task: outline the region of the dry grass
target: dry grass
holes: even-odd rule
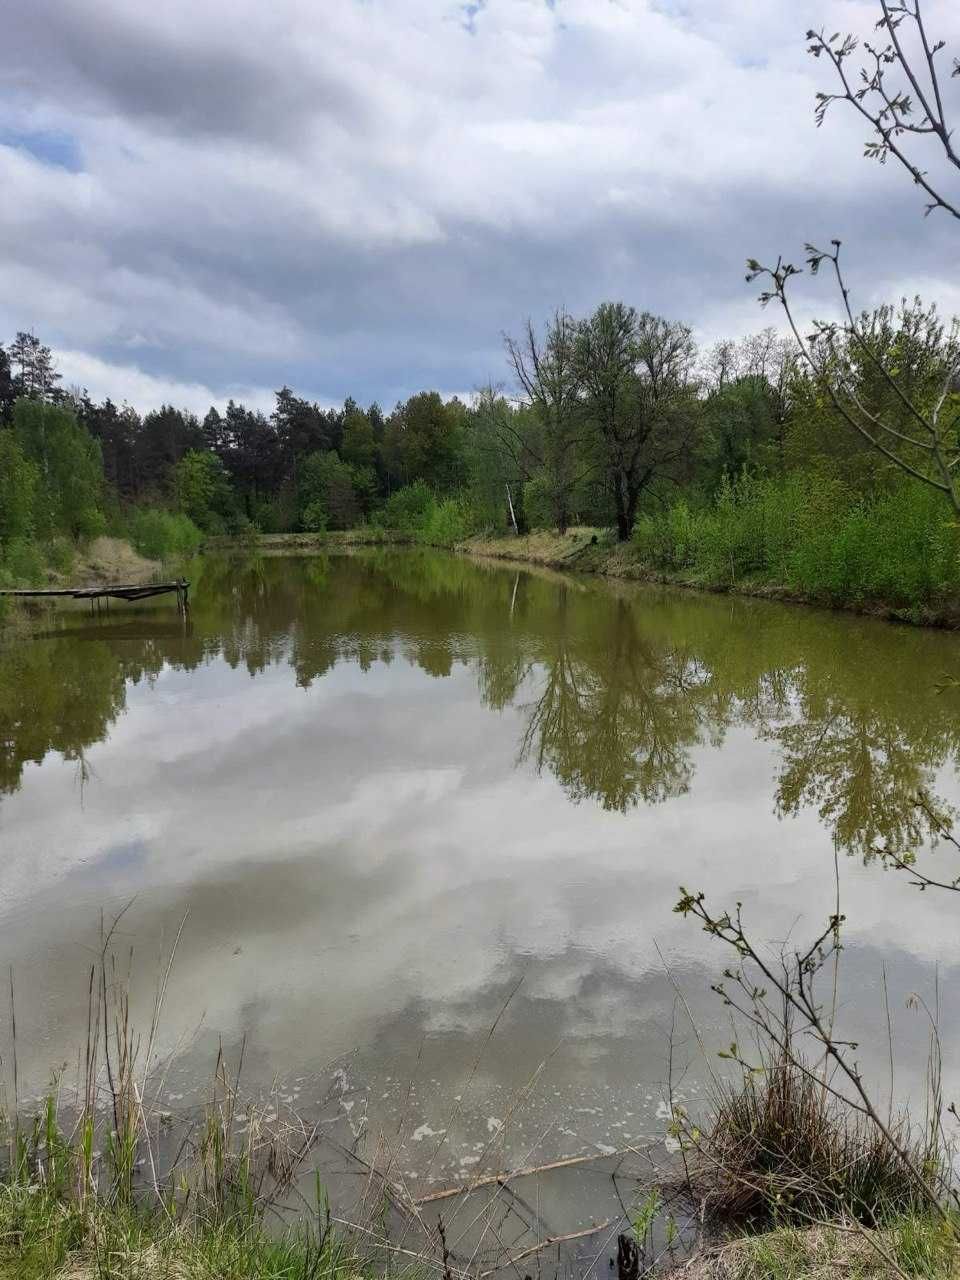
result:
[[[740,1238],[701,1252],[687,1263],[669,1273],[663,1280],[845,1280],[902,1280],[903,1275],[920,1280],[953,1280],[960,1275],[960,1258],[954,1243],[944,1240],[935,1224],[908,1217],[885,1231],[872,1233],[840,1226],[818,1226],[805,1229],[783,1228],[756,1236]]]
[[[897,1152],[870,1121],[838,1099],[812,1070],[783,1056],[766,1061],[763,1069],[715,1086],[711,1118],[704,1132],[686,1136],[692,1148],[689,1170],[691,1186],[707,1217],[728,1224],[768,1225],[775,1222],[852,1219],[872,1225],[918,1208],[922,1197]],[[912,1137],[905,1119],[894,1126],[900,1146],[909,1151],[916,1167],[928,1169],[936,1181],[937,1156]]]
[[[604,531],[588,526],[573,526],[563,536],[553,530],[537,530],[520,537],[505,535],[488,537],[480,535],[469,539],[458,545],[456,549],[471,554],[485,557],[526,562],[553,567],[560,567],[576,559],[578,555],[605,537]]]
[[[95,539],[78,555],[68,577],[72,585],[98,585],[108,583],[119,583],[132,584],[150,581],[161,568],[159,562],[144,558],[127,542],[117,538],[102,536]]]

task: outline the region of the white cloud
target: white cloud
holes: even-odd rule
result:
[[[728,313],[765,323],[741,278],[746,254],[799,253],[806,238],[855,237],[869,266],[868,290],[896,289],[899,277],[936,277],[944,257],[942,225],[922,222],[914,190],[895,166],[873,167],[861,159],[863,129],[851,112],[838,111],[819,133],[812,124],[813,93],[830,75],[804,53],[803,29],[830,19],[866,30],[874,7],[865,0],[695,0],[683,5],[651,0],[490,0],[470,25],[456,0],[348,0],[320,7],[298,0],[263,6],[244,0],[174,1],[148,10],[127,0],[94,0],[82,15],[62,0],[36,0],[9,23],[0,69],[6,87],[0,125],[65,131],[75,138],[84,171],[77,174],[0,145],[0,180],[8,197],[0,210],[0,335],[28,323],[56,344],[112,364],[126,351],[146,377],[204,387],[293,385],[335,400],[348,393],[387,401],[425,385],[468,386],[503,370],[499,333],[562,302],[579,311],[614,293],[712,332]],[[930,11],[931,29],[960,36],[960,16],[943,0]]]
[[[189,410],[202,417],[212,404],[222,409],[230,398],[270,413],[274,402],[274,392],[266,388],[238,385],[216,389],[200,383],[186,383],[147,374],[134,365],[110,363],[82,351],[64,350],[58,352],[58,364],[66,387],[76,386],[88,391],[94,401],[109,397],[119,404],[128,403],[141,412],[166,404]]]

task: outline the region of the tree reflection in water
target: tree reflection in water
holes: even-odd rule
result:
[[[913,803],[919,790],[936,797],[939,771],[956,766],[960,749],[960,689],[935,689],[953,651],[950,637],[788,606],[606,584],[488,566],[426,551],[376,550],[350,556],[210,558],[193,567],[192,614],[185,627],[159,605],[101,616],[58,612],[31,638],[10,639],[0,647],[0,792],[17,790],[26,765],[56,751],[84,768],[84,750],[105,738],[125,709],[128,686],[155,679],[165,665],[185,672],[218,660],[256,676],[269,667],[289,667],[297,684],[307,689],[339,663],[354,663],[361,671],[402,658],[433,678],[444,679],[460,668],[474,673],[481,702],[492,710],[520,713],[519,762],[553,774],[574,802],[593,801],[610,812],[669,801],[693,787],[698,749],[720,748],[734,728],[771,744],[777,753],[775,807],[784,818],[812,807],[839,846],[866,857],[883,844],[906,850],[927,836],[927,818]]]

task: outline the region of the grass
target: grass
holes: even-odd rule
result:
[[[333,1232],[313,1226],[269,1234],[262,1221],[241,1213],[220,1221],[178,1220],[156,1207],[149,1209],[94,1204],[86,1207],[68,1201],[36,1179],[0,1185],[0,1280],[278,1280],[324,1280],[361,1276],[368,1267]]]
[[[736,481],[726,481],[710,502],[695,504],[680,499],[665,510],[638,519],[633,542],[637,559],[651,569],[680,576],[709,587],[735,587],[745,584],[771,584],[824,603],[861,606],[877,602],[902,610],[933,608],[960,595],[960,528],[939,495],[919,484],[899,481],[866,497],[830,475],[799,471],[780,478],[745,474]]]
[[[817,1073],[780,1056],[732,1082],[718,1082],[714,1087],[711,1119],[704,1132],[695,1134],[690,1175],[694,1192],[709,1217],[727,1225],[741,1223],[760,1229],[774,1223],[853,1219],[874,1226],[902,1214],[918,1212],[923,1200],[896,1151],[875,1126],[853,1108],[830,1093]],[[909,1151],[916,1167],[930,1170],[930,1181],[937,1181],[938,1157],[925,1140],[912,1138],[906,1118],[893,1126],[900,1144]]]
[[[15,1119],[6,1125],[7,1161],[0,1182],[0,1280],[286,1280],[330,1280],[372,1273],[371,1264],[333,1227],[322,1188],[316,1182],[314,1206],[300,1207],[294,1228],[275,1227],[270,1220],[290,1195],[310,1141],[292,1141],[289,1126],[267,1123],[247,1105],[248,1126],[238,1125],[236,1090],[221,1061],[209,1106],[193,1131],[184,1135],[171,1169],[162,1181],[156,1175],[159,1159],[139,1086],[132,1074],[137,1052],[121,1015],[111,1032],[117,1052],[107,1076],[108,1108],[79,1106],[68,1129],[62,1126],[53,1094],[29,1124]]]
[[[100,956],[90,969],[87,990],[88,1025],[75,1088],[68,1090],[58,1075],[43,1108],[30,1116],[19,1108],[15,998],[10,985],[12,1048],[7,1058],[13,1084],[13,1104],[9,1115],[0,1112],[0,1280],[270,1280],[331,1280],[373,1270],[331,1220],[325,1196],[315,1175],[312,1204],[304,1194],[305,1165],[322,1128],[279,1110],[274,1097],[261,1104],[240,1096],[242,1053],[235,1072],[219,1054],[206,1103],[199,1115],[177,1122],[159,1107],[167,1063],[156,1055],[154,1046],[177,942],[159,976],[150,1027],[143,1033],[131,1024],[129,974],[109,948],[120,916],[103,936]],[[285,1212],[296,1203],[295,1227],[285,1228]]]
[[[828,1224],[805,1228],[784,1226],[759,1235],[740,1237],[703,1252],[674,1273],[676,1280],[840,1280],[903,1280],[954,1280],[960,1273],[960,1261],[954,1241],[945,1237],[942,1228],[934,1219],[907,1214],[880,1230],[868,1231],[845,1224]]]

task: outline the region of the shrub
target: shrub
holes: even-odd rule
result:
[[[159,508],[145,507],[136,510],[130,518],[129,524],[130,538],[136,550],[147,558],[161,560],[187,558],[197,552],[202,542],[202,534],[190,518],[182,513],[170,513]]]
[[[66,574],[71,571],[74,559],[74,547],[67,538],[57,537],[47,546],[47,558],[50,565],[56,572]]]
[[[73,526],[76,537],[84,541],[90,541],[104,534],[107,528],[107,520],[105,514],[97,508],[92,506],[86,506],[76,515]]]
[[[431,545],[449,547],[466,538],[472,530],[472,520],[468,508],[458,500],[449,498],[439,502],[435,502],[428,512],[422,529],[419,535],[419,539]]]
[[[862,497],[835,476],[804,470],[781,478],[745,474],[735,481],[724,480],[712,501],[693,509],[682,499],[662,513],[640,517],[633,538],[641,560],[657,568],[674,572],[687,572],[712,585],[732,585],[747,579],[775,583],[834,603],[879,601],[896,606],[922,606],[960,590],[960,530],[938,495],[926,487],[903,480],[891,487]]]
[[[710,1214],[728,1223],[745,1222],[755,1226],[771,1223],[822,1221],[851,1217],[872,1225],[922,1208],[920,1193],[897,1153],[877,1128],[854,1108],[836,1097],[813,1070],[782,1054],[763,1063],[760,1071],[745,1071],[741,1080],[715,1086],[712,1117],[705,1133],[695,1135],[691,1177],[695,1189]],[[891,1122],[903,1147],[909,1150],[917,1167],[928,1168],[937,1157],[912,1138],[905,1120]]]
[[[414,541],[434,546],[450,547],[467,537],[474,530],[475,518],[470,504],[460,497],[437,498],[425,483],[420,482],[397,490],[373,518],[374,525],[406,536]]]
[[[435,499],[429,487],[424,482],[417,482],[396,490],[386,501],[376,516],[376,522],[387,529],[415,536],[422,530],[426,523],[430,509],[435,505]]]
[[[302,514],[301,519],[304,529],[310,532],[326,532],[328,520],[324,503],[320,500],[315,500],[307,505]]]
[[[37,544],[26,539],[17,538],[12,540],[5,549],[3,559],[4,566],[13,586],[32,586],[46,581],[46,567],[43,556]]]

